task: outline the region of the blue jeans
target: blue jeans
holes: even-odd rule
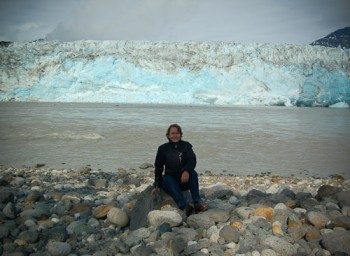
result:
[[[189,173],[189,181],[186,183],[181,183],[181,176],[177,177],[169,175],[165,175],[163,178],[162,184],[162,188],[173,197],[179,208],[182,209],[186,208],[188,205],[182,191],[185,191],[190,190],[192,199],[195,206],[196,205],[202,202],[199,193],[198,176],[196,171],[193,171]]]

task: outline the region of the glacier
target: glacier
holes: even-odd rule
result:
[[[0,101],[76,102],[143,103],[164,104],[262,105],[269,106],[331,106],[350,107],[350,49],[330,48],[320,46],[252,43],[246,44],[235,42],[161,42],[139,41],[81,41],[65,42],[44,40],[33,42],[16,42],[0,45]]]

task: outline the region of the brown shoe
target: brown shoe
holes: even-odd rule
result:
[[[204,204],[199,204],[195,206],[195,211],[198,212],[203,212],[208,210],[208,206]]]

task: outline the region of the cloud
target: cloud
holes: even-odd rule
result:
[[[0,39],[7,38],[14,40],[32,40],[45,37],[51,39],[68,41],[77,40],[120,40],[183,41],[191,40],[257,42],[292,43],[307,44],[324,36],[338,29],[350,25],[350,16],[348,12],[350,5],[350,0],[292,0],[247,0],[243,1],[235,0],[135,0],[131,1],[125,0],[77,0],[73,1],[67,0],[54,1],[38,0],[25,1],[21,0],[0,0]]]

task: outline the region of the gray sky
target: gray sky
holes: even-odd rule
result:
[[[212,41],[228,41],[299,44],[308,44],[338,29],[350,26],[350,0],[97,0],[0,0],[0,41],[29,41],[44,38],[67,41],[78,40],[116,40],[185,41],[189,40]]]

